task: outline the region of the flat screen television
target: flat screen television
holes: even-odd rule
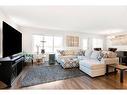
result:
[[[21,52],[22,52],[22,35],[19,31],[15,29],[11,26],[5,22],[3,22],[3,24],[2,33],[3,31],[2,35],[3,33],[2,39],[3,37],[2,45],[3,43],[2,48],[2,53],[3,57],[12,57],[12,56]]]

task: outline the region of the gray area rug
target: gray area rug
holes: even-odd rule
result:
[[[59,80],[62,80],[70,78],[77,77],[85,75],[85,74],[78,69],[79,68],[64,69],[59,65],[45,66],[40,66],[42,65],[38,66],[37,66],[29,70],[28,71],[26,74],[26,75],[23,79],[22,81],[21,79],[21,87],[33,86],[34,85],[45,83],[51,82]]]

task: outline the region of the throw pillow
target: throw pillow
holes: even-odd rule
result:
[[[82,55],[85,56],[85,50],[82,50]]]
[[[98,58],[100,55],[100,51],[93,51],[90,57],[90,58],[97,59],[98,59]]]
[[[113,58],[117,57],[117,54],[115,52],[109,51],[108,52],[108,58]]]
[[[101,50],[100,53],[98,57],[98,60],[101,61],[101,59],[102,59],[104,55],[103,54]]]
[[[107,52],[109,51],[102,51],[101,54],[103,57],[104,58],[108,58],[108,53]]]
[[[58,51],[63,57],[65,55],[64,50],[58,50]]]
[[[85,56],[89,58],[91,56],[92,52],[92,50],[86,50],[85,52]]]
[[[109,51],[104,51],[102,52],[103,58],[113,58],[117,57],[117,54],[115,52]]]
[[[77,53],[78,56],[85,56],[85,51],[80,49]]]

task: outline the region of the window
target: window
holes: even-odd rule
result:
[[[41,49],[43,48],[43,45],[41,41],[45,41],[44,46],[45,52],[53,52],[57,50],[57,49],[61,49],[63,46],[63,38],[58,36],[47,36],[33,35],[33,53],[41,53]]]
[[[85,51],[88,47],[88,39],[83,39],[83,48]]]
[[[63,38],[61,37],[54,37],[54,52],[57,52],[55,51],[63,48]]]
[[[93,48],[103,48],[103,40],[101,39],[95,38],[92,40],[92,44]]]
[[[44,42],[45,40],[44,46],[45,52],[53,52],[53,36],[44,36]]]
[[[34,53],[38,53],[41,52],[41,45],[42,37],[43,36],[35,35],[33,37],[33,51]]]

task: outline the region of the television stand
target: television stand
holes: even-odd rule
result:
[[[25,58],[23,55],[18,55],[20,56],[13,57],[12,59],[8,57],[4,58],[1,58],[0,61],[0,65],[1,63],[0,68],[0,81],[1,81],[8,85],[8,87],[11,87],[12,84],[18,75],[19,75],[22,70],[24,66],[24,62]]]

